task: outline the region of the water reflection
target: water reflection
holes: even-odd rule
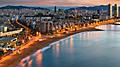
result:
[[[120,31],[120,25],[115,25],[109,24],[111,25],[102,25],[95,28],[101,29],[107,31]]]
[[[30,60],[28,63],[28,67],[32,67],[32,64],[33,60]]]
[[[38,50],[36,53],[23,59],[22,61],[21,59],[20,65],[19,63],[18,67],[42,67],[42,54],[41,50]]]
[[[56,45],[55,46],[55,50],[57,58],[59,55],[60,49],[60,45],[58,41]]]
[[[31,61],[30,56],[27,57],[22,60],[21,61],[19,67],[28,67],[29,65],[29,61]]]
[[[21,61],[18,67],[25,67],[25,59],[21,60]]]
[[[102,35],[101,31],[95,32],[91,32],[93,31],[89,32],[85,32],[84,34],[84,32],[80,34],[79,33],[80,38],[84,39],[85,40],[94,40],[92,39],[96,40],[96,39],[101,37]]]
[[[69,42],[68,38],[66,41],[65,39],[65,44],[69,46],[68,44]]]
[[[38,66],[36,67],[42,67],[42,60],[43,56],[41,51],[38,51],[35,56],[36,63]],[[34,67],[34,66],[33,65],[33,67]]]
[[[70,52],[73,53],[74,49],[73,51],[74,45],[74,43],[73,36],[70,36]]]
[[[109,26],[104,25],[97,28],[102,29],[106,31],[92,31],[84,32],[77,34],[76,34],[65,39],[54,43],[54,44],[51,48],[47,48],[49,49],[43,52],[39,51],[38,51],[33,55],[26,58],[21,61],[20,66],[21,67],[118,67],[120,66],[119,62],[120,62],[120,30],[120,26],[108,25]]]
[[[73,41],[74,43],[73,38],[73,36],[70,36],[70,47],[72,51],[73,45]]]

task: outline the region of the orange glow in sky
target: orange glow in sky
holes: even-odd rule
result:
[[[61,6],[89,6],[98,5],[102,5],[111,3],[115,4],[116,3],[120,5],[120,0],[0,0],[0,4],[2,5],[6,5],[4,4],[9,5],[9,4],[16,5],[34,5],[39,6],[40,5],[47,6],[45,5],[50,6],[48,5],[52,6],[56,5]]]

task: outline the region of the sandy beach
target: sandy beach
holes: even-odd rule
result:
[[[34,53],[38,50],[47,46],[51,43],[59,40],[69,36],[72,35],[76,34],[77,33],[88,31],[102,31],[102,30],[94,28],[83,28],[85,29],[81,29],[77,31],[69,33],[70,34],[64,34],[64,36],[59,37],[55,37],[47,39],[43,41],[37,41],[33,44],[30,45],[29,48],[27,48],[23,49],[21,53],[20,54],[16,53],[16,54],[12,56],[15,56],[7,60],[5,60],[1,62],[0,63],[0,67],[17,67],[20,61],[24,58]]]

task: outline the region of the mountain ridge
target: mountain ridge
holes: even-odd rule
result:
[[[0,9],[39,9],[44,10],[48,10],[50,9],[40,7],[36,7],[24,6],[14,6],[8,5],[6,6],[0,7]]]

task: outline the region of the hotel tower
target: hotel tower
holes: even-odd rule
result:
[[[112,11],[112,5],[110,3],[108,6],[108,13],[109,19],[112,18],[112,14],[113,16]]]
[[[117,17],[119,17],[119,8],[117,4],[115,4],[114,7],[114,15],[115,19]]]

